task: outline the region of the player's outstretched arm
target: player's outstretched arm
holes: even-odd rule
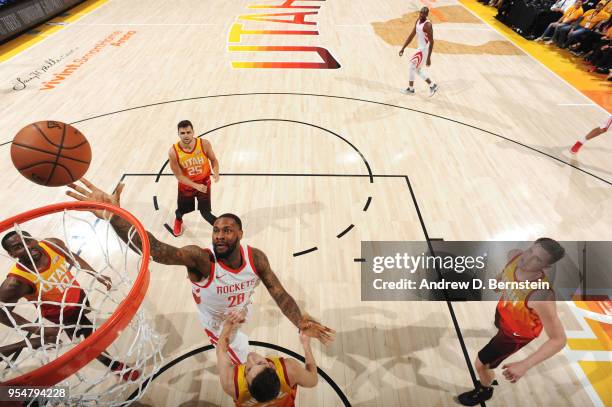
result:
[[[245,317],[243,312],[232,312],[226,319],[216,347],[217,365],[221,385],[225,393],[235,399],[236,397],[234,381],[234,366],[228,354],[228,350],[231,338],[239,324],[244,321]]]
[[[77,254],[69,250],[65,243],[61,239],[55,238],[47,238],[42,241],[51,244],[57,250],[59,249],[64,255],[68,263],[73,267],[77,267],[84,272],[94,277],[97,281],[105,286],[108,291],[112,288],[112,281],[109,277],[96,273],[91,265],[90,265],[82,258]]]
[[[302,314],[297,304],[293,298],[284,288],[273,271],[271,269],[266,255],[259,249],[252,248],[254,265],[257,272],[270,294],[286,317],[297,327],[307,335],[318,339],[325,344],[333,342],[335,331],[318,323],[306,314]]]
[[[285,359],[285,365],[287,366],[289,378],[292,385],[296,384],[302,387],[312,388],[316,386],[318,382],[317,364],[313,354],[310,342],[311,338],[302,332],[300,335],[300,341],[304,349],[305,362],[304,365],[293,359]]]
[[[566,336],[561,322],[558,317],[555,301],[532,301],[530,303],[530,307],[534,309],[539,315],[548,338],[538,349],[522,361],[507,364],[502,367],[504,376],[511,382],[514,383],[520,379],[529,369],[554,355],[563,349],[566,343]]]
[[[155,262],[168,265],[182,265],[191,268],[195,268],[202,272],[203,276],[207,276],[210,269],[210,259],[208,255],[197,246],[191,245],[180,248],[169,245],[158,240],[151,233],[147,231],[150,243],[151,256]],[[80,181],[85,187],[75,184],[71,184],[67,185],[73,190],[67,191],[68,195],[80,201],[89,201],[107,203],[120,207],[120,195],[125,185],[120,183],[111,195],[101,190],[83,177]],[[142,244],[138,235],[134,233],[133,226],[126,220],[118,216],[112,216],[110,222],[115,231],[123,241],[132,245],[138,250],[142,250]],[[103,211],[98,210],[92,212],[98,217],[102,219],[108,219],[109,215]]]

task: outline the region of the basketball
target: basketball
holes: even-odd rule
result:
[[[25,177],[38,184],[46,186],[63,186],[78,180],[87,172],[91,159],[91,148],[89,142],[79,130],[68,124],[56,121],[40,121],[28,125],[21,129],[13,139],[11,147],[11,159],[17,170]]]

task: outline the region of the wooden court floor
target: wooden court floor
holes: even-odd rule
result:
[[[38,187],[20,176],[9,161],[9,144],[13,134],[30,122],[51,119],[72,123],[88,137],[94,151],[88,179],[108,190],[122,180],[127,184],[122,202],[156,236],[173,245],[210,244],[211,227],[194,214],[185,217],[186,233],[175,239],[163,225],[173,223],[176,182],[165,166],[168,148],[176,141],[176,122],[191,119],[197,133],[211,141],[221,165],[221,180],[213,186],[213,213],[234,212],[243,218],[246,242],[265,251],[280,279],[302,308],[338,331],[336,343],[327,348],[314,344],[317,362],[353,406],[454,406],[453,396],[472,387],[468,364],[459,346],[459,334],[465,339],[470,361],[493,334],[494,303],[452,303],[461,331],[455,331],[446,302],[362,302],[360,296],[360,242],[367,240],[423,240],[427,237],[449,240],[531,240],[545,235],[560,240],[612,240],[612,139],[604,136],[592,142],[575,159],[568,154],[569,145],[605,119],[608,114],[479,20],[455,1],[339,0],[292,2],[314,8],[278,9],[283,0],[196,1],[112,0],[86,2],[90,9],[50,35],[0,63],[1,92],[0,117],[3,183],[1,200],[3,217],[45,204],[66,200],[63,189]],[[537,405],[610,405],[610,318],[581,304],[558,304],[565,328],[577,337],[590,337],[587,318],[601,322],[603,346],[595,352],[573,341],[563,352],[537,366],[515,386],[503,380],[488,406]],[[209,344],[199,322],[184,269],[154,265],[147,299],[154,307],[158,330],[168,336],[165,351],[168,361]],[[140,404],[154,406],[232,406],[218,385],[213,352],[203,350],[170,368],[155,380]],[[408,55],[396,56],[421,6],[430,5],[436,43],[429,72],[441,90],[430,99],[418,77],[415,97],[399,93],[407,85]],[[298,335],[262,287],[258,289],[252,321],[245,328],[251,339],[300,352]],[[321,379],[316,389],[299,390],[299,406],[343,406],[341,398],[328,382]],[[252,14],[303,12],[304,24],[256,20]],[[545,338],[540,338],[520,353],[534,351]],[[262,32],[302,30],[308,35]],[[238,35],[236,23],[252,33]],[[261,346],[257,352],[277,354]]]

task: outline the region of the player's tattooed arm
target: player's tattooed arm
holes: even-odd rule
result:
[[[155,262],[167,265],[180,265],[200,271],[205,276],[207,276],[210,268],[210,264],[209,255],[199,247],[195,245],[189,245],[181,247],[176,247],[165,243],[157,239],[151,232],[147,231],[150,247],[151,256]],[[132,225],[124,219],[116,215],[111,221],[111,224],[117,233],[124,242],[129,243],[134,247],[140,251],[142,247],[141,239],[134,230]]]
[[[150,244],[151,255],[154,261],[162,264],[173,265],[180,265],[199,270],[204,276],[208,276],[210,268],[210,258],[207,252],[194,245],[185,246],[180,248],[161,242],[151,233],[147,231]],[[112,195],[101,190],[83,177],[80,181],[85,187],[73,183],[68,185],[72,190],[66,192],[67,194],[75,199],[82,201],[90,201],[108,203],[116,206],[120,206],[120,196],[125,184],[120,183],[115,190]],[[103,210],[94,210],[93,213],[98,217],[106,220],[110,218],[111,225],[122,240],[131,245],[131,248],[139,251],[142,250],[142,243],[140,237],[131,223],[119,216],[114,216]]]
[[[272,271],[266,255],[259,249],[252,248],[253,259],[255,268],[262,281],[266,287],[271,296],[275,301],[285,316],[298,328],[302,318],[302,314],[297,304],[293,298],[284,288],[273,271]]]
[[[252,248],[254,266],[257,272],[270,294],[286,317],[307,336],[319,339],[324,344],[329,344],[334,341],[335,332],[334,330],[321,324],[305,313],[302,313],[294,299],[284,288],[270,267],[267,257],[262,251]]]

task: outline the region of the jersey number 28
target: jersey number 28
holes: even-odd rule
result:
[[[229,307],[234,307],[240,305],[243,301],[244,303],[245,295],[244,293],[239,293],[241,294],[229,296],[228,298],[229,302],[230,302]]]

